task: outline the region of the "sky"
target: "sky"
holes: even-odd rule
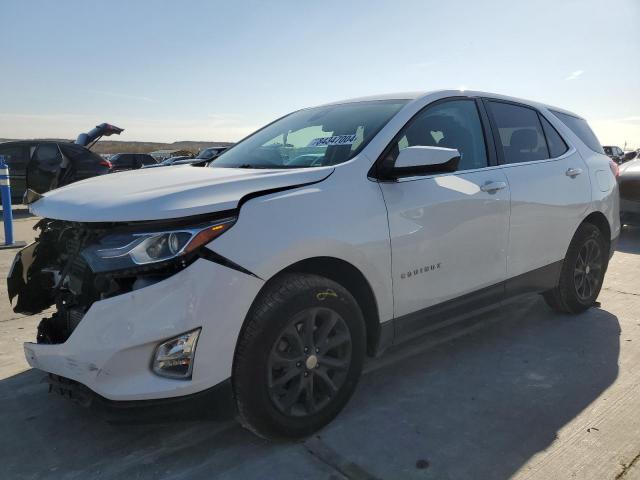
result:
[[[80,1],[0,0],[0,138],[74,137],[104,121],[126,129],[120,140],[172,142],[178,140],[236,141],[275,118],[300,108],[347,98],[383,93],[458,88],[488,91],[544,102],[571,110],[587,118],[602,143],[640,148],[640,0],[449,0],[259,1],[215,1],[111,0],[107,2]]]

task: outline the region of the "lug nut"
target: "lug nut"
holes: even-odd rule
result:
[[[308,371],[305,371],[304,374],[305,377],[308,377],[309,373]]]
[[[317,353],[319,353],[319,348],[316,348],[315,351]]]

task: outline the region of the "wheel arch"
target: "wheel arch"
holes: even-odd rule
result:
[[[256,296],[245,319],[238,338],[240,338],[253,309],[254,304],[271,284],[284,274],[298,273],[313,274],[325,277],[338,283],[348,290],[354,297],[362,312],[365,323],[365,328],[367,340],[367,354],[374,357],[379,349],[381,338],[381,327],[377,301],[374,292],[364,274],[357,267],[346,261],[335,257],[321,256],[304,259],[294,263],[284,268],[267,280]]]
[[[602,232],[605,239],[609,248],[611,244],[611,226],[606,216],[602,212],[598,211],[594,211],[587,216],[580,224],[589,223],[595,226]]]

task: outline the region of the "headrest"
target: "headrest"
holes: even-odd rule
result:
[[[526,150],[533,150],[537,147],[538,141],[538,136],[536,131],[531,129],[520,129],[513,132],[511,136],[510,143],[511,148],[519,151]]]

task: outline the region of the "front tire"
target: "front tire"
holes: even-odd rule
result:
[[[251,309],[237,345],[232,378],[235,397],[241,422],[244,426],[260,436],[271,439],[292,439],[306,437],[330,422],[340,411],[351,397],[361,373],[366,347],[366,335],[362,313],[354,298],[344,287],[326,278],[308,274],[284,274],[261,294]]]
[[[562,266],[559,282],[557,287],[543,294],[548,305],[557,312],[575,314],[585,311],[594,304],[600,292],[609,260],[608,243],[600,229],[589,223],[584,223],[578,228],[570,245]]]

